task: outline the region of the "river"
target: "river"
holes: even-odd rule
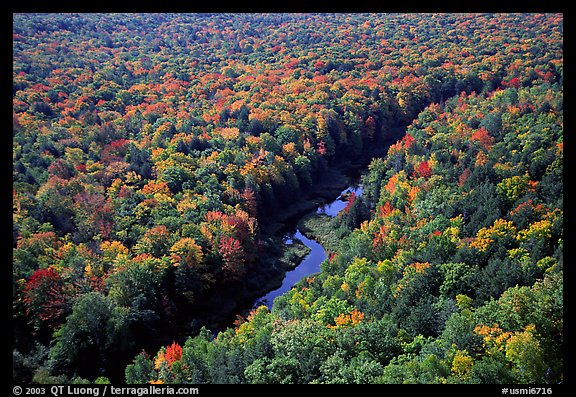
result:
[[[326,253],[321,244],[304,236],[298,228],[285,235],[284,240],[286,244],[290,245],[295,238],[303,242],[306,246],[310,248],[310,251],[298,266],[286,273],[281,286],[275,290],[271,291],[261,298],[257,299],[256,306],[264,304],[271,310],[275,298],[290,290],[297,282],[303,278],[320,271],[320,265],[326,258]],[[353,185],[342,191],[337,199],[331,202],[321,206],[315,211],[319,214],[325,214],[331,217],[335,217],[341,211],[346,207],[349,195],[353,192],[358,197],[362,195],[363,190],[360,185]]]

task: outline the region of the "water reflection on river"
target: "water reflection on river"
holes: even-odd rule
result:
[[[354,193],[358,197],[362,195],[363,189],[361,185],[355,185],[357,186],[352,186],[341,192],[340,196],[332,202],[321,206],[317,209],[317,214],[325,214],[333,217],[337,216],[338,213],[345,208],[348,202],[348,198],[351,193]]]

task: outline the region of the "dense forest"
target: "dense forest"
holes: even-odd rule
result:
[[[563,374],[563,16],[558,14],[13,14],[13,380],[26,383],[561,383]],[[318,273],[304,279],[274,302],[272,309],[248,304],[294,263],[279,233],[285,223],[306,214],[331,187],[326,180],[342,180],[347,171],[363,167],[361,198],[352,194],[344,211],[334,218],[316,216],[306,220],[306,231],[330,252]]]

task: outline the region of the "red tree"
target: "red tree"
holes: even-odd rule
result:
[[[222,268],[224,271],[224,275],[225,279],[234,280],[240,279],[245,273],[245,253],[240,241],[232,237],[222,237],[220,243],[219,251],[223,259],[223,264]]]
[[[172,345],[168,346],[165,353],[164,357],[168,363],[171,368],[172,364],[176,361],[179,361],[182,357],[182,352],[183,354],[182,348],[178,343],[174,342],[173,341]]]
[[[432,170],[430,166],[429,165],[428,161],[422,161],[415,169],[415,174],[419,176],[423,177],[427,179],[432,175]]]
[[[388,200],[381,208],[380,206],[380,217],[384,218],[385,217],[389,215],[394,209]]]
[[[66,297],[63,290],[64,283],[61,277],[53,267],[45,269],[37,269],[26,284],[24,292],[24,302],[26,309],[26,313],[35,329],[38,330],[44,324],[53,329],[59,325],[65,313],[66,305]]]
[[[343,210],[344,213],[348,213],[350,209],[351,209],[355,202],[357,197],[355,193],[356,192],[351,192],[349,196],[347,204]]]
[[[471,139],[480,142],[482,145],[486,150],[490,150],[491,147],[494,141],[494,138],[490,136],[488,131],[483,127],[482,127],[476,131],[472,134]]]
[[[242,203],[242,208],[252,217],[257,218],[257,203],[253,189],[246,187],[241,195]]]

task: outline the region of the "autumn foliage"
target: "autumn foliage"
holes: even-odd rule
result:
[[[66,312],[67,302],[67,298],[64,291],[64,282],[56,270],[52,267],[45,269],[37,269],[26,283],[24,290],[24,304],[26,308],[26,313],[30,320],[33,324],[35,329],[39,329],[43,325],[53,328],[57,327]]]
[[[561,290],[563,239],[563,14],[76,14],[14,14],[12,27],[13,65],[13,264],[14,380],[20,383],[91,382],[106,376],[115,382],[214,383],[492,383],[562,382],[561,301],[555,291]],[[365,166],[362,197],[352,193],[337,223],[337,246],[322,271],[278,299],[272,311],[258,310],[241,325],[241,335],[225,329],[226,322],[244,309],[284,270],[281,238],[275,234],[311,197],[310,192],[336,171]],[[224,330],[216,337],[205,326]]]

